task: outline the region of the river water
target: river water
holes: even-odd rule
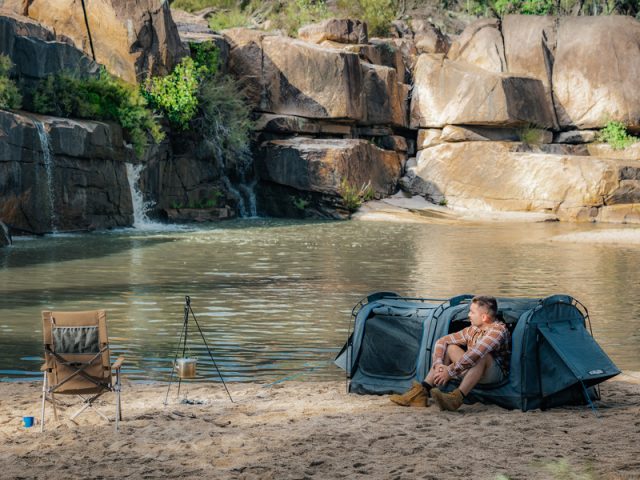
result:
[[[225,380],[275,382],[286,379],[341,379],[344,373],[330,362],[345,341],[352,307],[366,294],[383,289],[404,295],[444,298],[463,293],[484,293],[499,296],[543,296],[567,292],[588,306],[596,339],[622,370],[640,370],[640,245],[554,241],[555,236],[583,232],[608,235],[611,241],[632,230],[602,226],[555,223],[513,224],[406,224],[367,222],[302,222],[255,219],[226,222],[203,229],[141,231],[132,229],[101,233],[18,239],[11,248],[0,249],[0,380],[39,380],[42,357],[41,309],[70,310],[107,309],[112,356],[125,355],[124,372],[130,381],[167,381],[182,329],[184,296],[190,295],[195,316]],[[216,381],[218,377],[192,317],[189,322],[188,350],[198,358],[199,379]]]

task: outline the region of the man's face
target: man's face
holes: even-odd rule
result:
[[[475,303],[472,303],[470,307],[469,318],[473,326],[480,327],[484,324],[483,319],[487,315],[487,311],[485,307],[482,307]]]

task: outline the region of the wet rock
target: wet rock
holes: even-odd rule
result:
[[[423,54],[419,58],[415,73],[415,81],[411,103],[410,124],[412,128],[439,128],[449,124],[470,124],[506,127],[520,127],[532,124],[542,128],[550,128],[553,124],[551,113],[544,101],[544,87],[539,80],[489,72],[465,63],[447,60],[441,55],[431,55]]]
[[[109,71],[130,82],[141,79],[148,75],[164,75],[170,72],[174,66],[186,53],[181,44],[177,29],[171,17],[169,3],[162,0],[142,0],[135,2],[126,2],[114,0],[102,0],[98,2],[86,2],[86,12],[97,62],[106,66]],[[71,40],[77,48],[91,56],[91,48],[82,6],[74,0],[5,0],[3,7],[29,17],[54,30],[57,36],[63,36]]]
[[[1,221],[0,222],[0,247],[6,246],[10,246],[12,244],[12,240],[9,229],[6,224]]]
[[[17,228],[39,233],[55,230],[101,229],[132,224],[132,206],[124,161],[131,157],[130,151],[123,145],[121,129],[116,125],[99,122],[83,122],[40,116],[29,117],[19,114],[0,111],[0,218]],[[43,141],[34,121],[39,122],[47,138]]]
[[[360,20],[342,19],[332,18],[316,24],[306,25],[298,30],[298,37],[303,40],[314,43],[320,43],[327,40],[340,43],[355,44],[364,44],[368,43],[367,25]]]

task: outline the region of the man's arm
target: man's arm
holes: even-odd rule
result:
[[[485,332],[485,333],[475,345],[467,350],[462,357],[457,363],[453,364],[448,367],[448,372],[451,377],[458,376],[476,365],[478,361],[486,355],[495,350],[506,340],[506,327],[501,323],[497,323]]]
[[[450,345],[467,345],[467,335],[468,327],[460,331],[442,337],[436,342],[432,359],[433,366],[443,364],[447,346]]]

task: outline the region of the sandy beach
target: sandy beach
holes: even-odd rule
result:
[[[81,415],[75,424],[68,420],[54,421],[51,414],[45,432],[40,434],[39,427],[23,428],[22,415],[39,416],[40,383],[0,383],[0,466],[3,479],[122,478],[321,479],[341,478],[424,479],[640,479],[640,374],[631,372],[603,384],[596,417],[589,407],[569,407],[523,413],[480,404],[465,405],[457,412],[441,412],[436,408],[405,408],[392,405],[386,396],[346,395],[344,382],[286,382],[273,385],[245,384],[228,385],[235,402],[231,404],[221,384],[184,383],[179,398],[174,384],[166,408],[163,404],[167,385],[125,383],[123,394],[124,419],[119,433],[93,413]],[[103,402],[102,411],[113,415],[112,403]],[[59,397],[67,404],[70,397]]]

